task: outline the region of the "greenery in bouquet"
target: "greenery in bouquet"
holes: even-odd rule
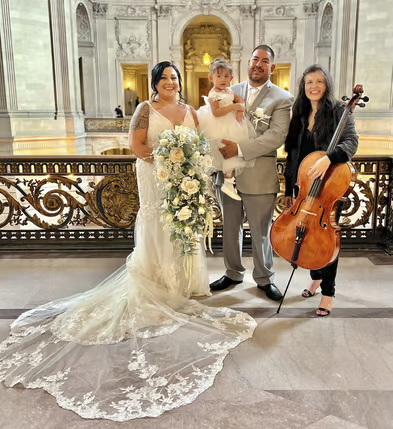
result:
[[[198,135],[195,130],[182,126],[177,126],[172,130],[166,130],[158,135],[158,146],[153,151],[155,162],[155,168],[154,173],[157,181],[157,185],[162,191],[163,199],[161,220],[169,230],[171,242],[178,248],[182,256],[192,255],[201,237],[205,240],[207,235],[211,239],[213,227],[213,212],[208,200],[208,183],[210,179],[206,172],[212,167],[212,157],[207,153],[211,150],[209,144],[202,134]]]

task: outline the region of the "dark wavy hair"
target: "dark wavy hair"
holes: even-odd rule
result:
[[[320,65],[314,64],[305,69],[299,83],[298,94],[293,106],[293,118],[302,119],[308,122],[308,118],[312,108],[310,100],[307,97],[305,93],[305,84],[306,76],[311,73],[319,72],[323,75],[326,87],[326,90],[322,98],[319,102],[319,107],[315,117],[315,124],[313,131],[318,137],[318,139],[323,139],[326,135],[330,134],[335,125],[333,112],[338,102],[333,93],[333,84],[332,79],[328,71]]]
[[[173,68],[177,75],[179,83],[179,90],[178,92],[180,100],[184,102],[185,100],[182,94],[182,80],[180,72],[176,66],[172,63],[168,61],[164,61],[155,65],[152,71],[151,86],[152,90],[152,94],[151,98],[153,102],[158,94],[157,88],[156,87],[160,80],[165,69],[169,67]]]

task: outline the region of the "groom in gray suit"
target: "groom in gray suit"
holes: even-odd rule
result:
[[[226,268],[225,275],[210,285],[212,291],[222,290],[242,282],[246,270],[241,261],[242,251],[244,209],[246,213],[252,239],[253,259],[254,264],[253,277],[259,289],[266,293],[267,297],[274,300],[280,300],[283,296],[274,283],[273,256],[269,235],[279,184],[276,165],[276,150],[284,143],[288,130],[293,96],[286,91],[271,83],[270,77],[275,68],[273,51],[268,45],[260,45],[254,49],[248,64],[248,81],[232,86],[231,90],[246,101],[246,112],[256,127],[257,138],[247,138],[238,144],[228,140],[221,140],[226,145],[219,150],[226,159],[236,156],[243,157],[246,161],[255,159],[255,166],[245,169],[236,179],[236,187],[242,201],[235,200],[221,192],[224,222],[223,237],[224,261]]]

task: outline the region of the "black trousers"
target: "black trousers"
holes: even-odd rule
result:
[[[322,280],[320,286],[322,295],[331,297],[335,296],[335,281],[337,272],[339,257],[334,261],[330,264],[319,270],[310,270],[310,275],[312,280]],[[338,224],[339,220],[343,207],[343,203],[344,202],[340,201],[337,208],[336,217],[336,223]],[[299,189],[295,186],[295,196],[297,197]]]

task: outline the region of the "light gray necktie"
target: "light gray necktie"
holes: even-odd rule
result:
[[[250,87],[248,91],[247,106],[248,110],[251,107],[257,96],[259,92],[259,90],[258,89],[254,87]]]

